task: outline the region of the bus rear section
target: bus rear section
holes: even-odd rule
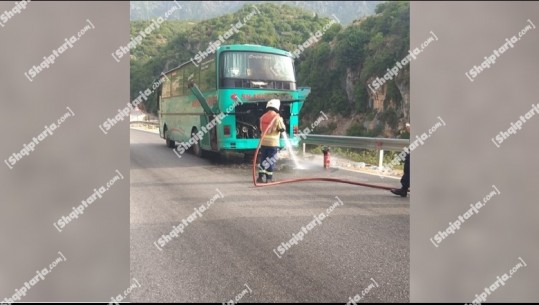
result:
[[[232,95],[236,94],[242,103],[236,106],[233,113],[229,114],[223,125],[222,137],[220,133],[220,147],[225,150],[233,150],[246,153],[253,153],[259,145],[262,132],[260,128],[260,118],[266,111],[267,102],[272,99],[280,99],[280,114],[286,126],[286,132],[293,145],[298,145],[298,140],[293,131],[298,129],[298,115],[307,95],[310,90],[296,89],[296,82],[292,56],[289,52],[265,46],[253,45],[229,45],[220,47],[217,52],[218,66],[218,80],[220,95],[219,101],[221,105],[230,103]],[[284,148],[285,142],[282,138],[279,145]]]
[[[276,98],[281,101],[279,112],[286,127],[286,132],[293,146],[299,145],[299,138],[297,137],[299,121],[299,113],[304,101],[300,93],[309,88],[302,88],[296,91],[262,94],[269,97],[262,99],[252,100],[248,99],[253,96],[260,96],[261,94],[252,95],[244,93],[237,94],[242,102],[235,106],[234,112],[227,115],[222,124],[222,134],[220,137],[220,147],[224,150],[232,150],[248,154],[253,154],[259,144],[262,133],[260,129],[260,118],[266,111],[267,102],[271,99]],[[235,90],[228,89],[225,95],[229,96],[235,94]],[[283,138],[281,138],[280,147],[284,147],[285,143]]]
[[[260,118],[266,111],[267,101],[261,102],[249,102],[236,106],[234,118],[235,120],[235,131],[236,149],[249,149],[256,148],[264,130],[260,130]],[[291,136],[292,136],[290,132],[293,128],[294,125],[291,121],[291,113],[292,103],[281,103],[281,105],[279,113],[283,120],[286,127],[286,132]],[[234,144],[232,141],[230,145]]]

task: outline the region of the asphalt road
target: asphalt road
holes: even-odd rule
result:
[[[409,199],[395,196],[385,190],[329,182],[306,182],[259,188],[253,187],[250,165],[234,161],[225,162],[198,158],[190,154],[183,154],[180,159],[156,134],[131,129],[131,276],[141,285],[130,293],[131,302],[226,302],[232,300],[242,302],[328,302],[346,303],[357,294],[362,295],[360,302],[409,302]],[[319,176],[339,177],[359,181],[400,186],[398,180],[342,170],[324,171],[320,165],[304,171],[283,170],[276,173],[276,180],[292,177]],[[302,227],[307,228],[303,238],[283,253],[277,247],[302,231]],[[164,243],[157,242],[163,235],[171,233],[184,219],[187,224],[179,234]],[[196,208],[207,207],[209,200],[211,205],[195,219],[189,218]],[[307,227],[320,212],[327,214],[326,218]],[[332,211],[325,210],[339,200],[343,202]]]

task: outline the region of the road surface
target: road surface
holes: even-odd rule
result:
[[[141,286],[132,290],[130,296],[132,302],[227,302],[231,300],[242,302],[329,302],[346,303],[359,293],[361,302],[409,302],[409,199],[395,196],[385,190],[327,182],[306,182],[259,188],[253,187],[250,166],[239,162],[226,162],[198,158],[190,154],[176,155],[157,134],[131,129],[131,275]],[[275,179],[315,175],[336,177],[365,182],[399,186],[398,180],[341,170],[324,171],[321,166],[302,171],[284,170],[276,173]],[[303,238],[294,244],[289,240],[305,231]],[[313,216],[324,212],[326,217],[315,222]],[[190,217],[196,209],[200,210],[196,218]],[[170,235],[169,239],[163,239],[163,235]],[[326,210],[334,204],[334,210]],[[291,247],[284,248],[286,241]],[[183,225],[181,233],[177,227]]]

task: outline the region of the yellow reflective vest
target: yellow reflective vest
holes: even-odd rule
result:
[[[278,147],[281,145],[279,144],[280,134],[279,129],[284,129],[286,128],[282,118],[279,114],[272,110],[271,110],[262,115],[260,122],[260,126],[262,134],[267,128],[268,130],[265,136],[262,140],[262,146]]]

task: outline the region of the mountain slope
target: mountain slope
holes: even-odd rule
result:
[[[332,25],[316,43],[305,50],[296,61],[297,81],[299,86],[309,86],[313,89],[302,111],[302,120],[306,125],[315,120],[321,109],[328,114],[330,119],[315,132],[394,137],[409,118],[409,65],[404,66],[395,78],[385,84],[374,94],[367,86],[377,77],[383,77],[387,69],[406,56],[409,49],[409,2],[386,2],[376,7],[376,15],[363,18],[346,27],[336,24]],[[235,13],[199,22],[175,21],[166,21],[156,33],[145,39],[131,54],[131,95],[133,99],[150,84],[162,72],[187,61],[200,51],[204,51],[208,45],[229,29],[231,25],[254,11],[253,5],[246,5]],[[267,45],[293,52],[315,32],[327,25],[331,20],[290,5],[277,5],[265,3],[255,5],[260,12],[255,15],[240,30],[227,40],[225,44],[248,43]],[[154,96],[144,105],[147,112],[156,112],[157,101]],[[138,33],[149,21],[132,21],[132,33]]]
[[[334,14],[339,18],[344,25],[350,24],[354,20],[373,14],[376,6],[383,1],[178,1],[182,9],[174,13],[169,20],[193,20],[197,21],[210,19],[234,12],[247,4],[254,4],[271,3],[277,5],[286,4],[292,6],[301,8],[312,13],[316,13],[324,17],[330,17]],[[175,4],[168,1],[132,1],[130,5],[131,9],[131,20],[147,20],[161,16]]]

